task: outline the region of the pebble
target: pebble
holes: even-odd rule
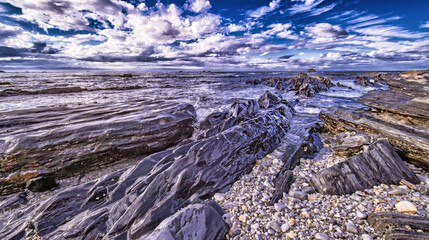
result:
[[[282,224],[281,227],[282,232],[286,232],[289,231],[290,227],[289,224],[285,223],[286,224]]]
[[[350,198],[358,202],[361,202],[363,198],[361,196],[355,195],[351,195]]]
[[[352,233],[357,234],[359,233],[359,229],[357,228],[355,224],[350,221],[346,224],[346,228],[347,232],[348,232]]]
[[[290,219],[288,222],[289,226],[294,226],[296,224],[296,220],[294,219]]]
[[[287,206],[281,203],[275,203],[274,206],[275,210],[279,212],[284,210],[286,207]]]
[[[402,213],[416,213],[417,211],[417,210],[416,206],[412,203],[408,201],[400,201],[402,202],[398,202],[395,206],[398,211]]]
[[[296,236],[297,235],[293,232],[290,232],[285,235],[289,238],[295,238]]]
[[[356,217],[358,217],[360,219],[365,219],[369,216],[367,214],[359,210],[357,210],[356,213]]]
[[[408,181],[404,179],[403,178],[400,182],[400,184],[404,185],[411,189],[416,190],[417,190],[417,187],[415,185]]]
[[[277,232],[281,232],[282,230],[282,229],[279,223],[275,221],[272,221],[267,224],[267,229],[272,229]]]
[[[215,201],[220,202],[226,201],[225,200],[225,198],[223,194],[219,193],[215,193],[214,196]]]
[[[370,235],[366,234],[362,234],[361,237],[362,240],[373,240],[373,239]]]
[[[316,239],[321,240],[328,240],[330,239],[328,235],[324,233],[316,233],[315,236]]]
[[[244,223],[246,222],[248,217],[246,216],[248,215],[243,215],[245,214],[241,215],[240,214],[239,221],[240,221]]]
[[[308,195],[308,201],[311,202],[315,202],[317,199],[317,195],[315,194],[312,194]]]
[[[308,196],[308,194],[304,192],[300,191],[293,191],[293,190],[289,192],[289,195],[300,200],[306,200]]]

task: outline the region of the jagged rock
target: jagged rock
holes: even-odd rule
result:
[[[183,104],[157,103],[149,104],[135,103],[126,105],[112,104],[104,104],[76,108],[60,107],[13,111],[0,114],[0,159],[2,159],[0,171],[0,195],[8,194],[22,190],[29,179],[40,175],[40,170],[52,172],[56,178],[68,177],[99,168],[111,163],[148,155],[175,145],[181,141],[191,136],[193,132],[193,123],[196,117],[194,108],[190,105]]]
[[[350,157],[362,151],[364,147],[369,145],[374,141],[371,137],[365,134],[352,132],[347,132],[345,133],[340,133],[334,136],[330,141],[331,148],[334,154],[344,157]]]
[[[270,205],[272,205],[278,201],[282,197],[284,192],[288,192],[294,179],[292,170],[298,165],[301,158],[310,156],[321,148],[321,143],[317,133],[323,131],[322,126],[318,123],[310,123],[303,119],[303,121],[298,123],[293,122],[291,126],[291,130],[287,133],[285,139],[286,145],[281,159],[284,164],[281,170],[276,175],[273,181],[275,190],[274,191],[273,196],[270,201]]]
[[[53,173],[48,173],[50,174],[44,174],[34,178],[32,178],[26,182],[26,188],[34,192],[41,192],[49,190],[54,188],[58,186],[58,184],[57,184]]]
[[[413,183],[420,183],[419,179],[409,167],[401,159],[386,139],[381,139],[371,145],[362,153],[354,156],[327,169],[320,171],[312,177],[311,182],[318,192],[326,194],[332,194],[336,195],[351,194],[358,191],[370,188],[377,185],[384,184],[388,185],[393,184],[398,185],[402,178]]]
[[[290,118],[278,110],[281,106],[261,110],[252,118],[229,128],[209,138],[201,139],[153,154],[141,160],[136,166],[123,169],[107,175],[97,181],[91,181],[83,184],[68,188],[37,206],[32,205],[18,214],[13,216],[3,215],[0,219],[0,225],[6,226],[0,231],[0,239],[21,238],[40,236],[44,239],[95,239],[99,238],[114,239],[142,239],[149,234],[163,221],[187,205],[212,197],[215,193],[229,186],[243,175],[250,172],[256,162],[256,158],[261,158],[276,148],[289,126]],[[237,101],[243,106],[252,107],[251,100],[246,104],[241,101]],[[245,108],[241,110],[250,114]],[[233,107],[231,111],[237,109]]]
[[[429,239],[429,218],[419,216],[402,214],[400,213],[391,213],[385,212],[383,213],[373,213],[369,214],[367,221],[381,236],[386,233],[386,239]],[[415,232],[419,230],[426,233]]]
[[[270,107],[272,107],[278,104],[282,101],[281,96],[280,97],[271,93],[272,92],[267,91],[259,98],[258,102],[261,107],[266,109]]]
[[[360,102],[371,108],[348,109],[343,107],[334,107],[320,113],[320,119],[327,125],[331,132],[336,133],[346,131],[357,131],[375,134],[388,139],[398,153],[406,160],[427,170],[429,169],[429,127],[429,98],[427,97],[429,93],[429,70],[400,74],[381,75],[389,86],[389,90],[377,91],[370,92],[359,98]]]
[[[133,77],[133,75],[128,73],[124,74],[118,76],[126,78],[129,77]]]
[[[342,84],[339,82],[337,82],[336,86],[346,88],[353,90],[354,90],[352,87]]]
[[[315,76],[317,75],[311,76],[305,73],[299,73],[298,75],[290,77],[278,77],[264,78],[260,80],[249,80],[245,83],[256,84],[263,84],[269,86],[274,87],[279,90],[290,91],[295,91],[297,95],[308,97],[310,97],[319,92],[328,90],[329,88],[334,86],[329,77]]]
[[[222,240],[228,231],[229,227],[222,218],[223,212],[221,207],[214,202],[203,204],[193,204],[186,207],[162,221],[154,231],[149,235],[145,236],[141,239],[154,240],[196,239],[207,240]],[[215,204],[218,206],[216,208],[211,206]]]
[[[3,200],[0,201],[0,211],[7,211],[7,210],[15,208],[27,203],[28,202],[27,198],[27,194],[26,192],[23,192],[9,196]]]
[[[363,86],[374,86],[374,83],[370,81],[368,77],[366,76],[356,76],[355,80],[354,81],[355,84]]]

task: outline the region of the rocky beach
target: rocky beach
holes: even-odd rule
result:
[[[366,239],[429,239],[429,70],[398,72],[319,72],[314,68],[305,72],[102,72],[0,72],[0,239]]]

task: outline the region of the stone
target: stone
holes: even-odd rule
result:
[[[354,81],[355,84],[363,86],[374,86],[375,84],[369,80],[368,76],[356,76],[355,80]]]
[[[26,188],[34,192],[42,192],[53,189],[54,188],[58,186],[58,185],[53,174],[43,174],[41,175],[37,176],[39,177],[32,178],[26,182]]]
[[[23,190],[27,181],[40,175],[36,174],[30,178],[22,178],[25,173],[28,177],[30,172],[35,173],[43,169],[43,171],[52,173],[55,180],[77,175],[114,163],[148,155],[175,145],[191,136],[193,132],[193,125],[196,118],[195,110],[192,105],[169,103],[132,103],[122,104],[116,103],[114,104],[98,104],[79,107],[60,107],[38,108],[30,110],[20,110],[3,113],[0,119],[0,159],[2,159],[2,168],[0,174],[0,196]],[[38,190],[45,189],[48,185],[53,186],[52,178],[46,177],[32,182],[30,188],[36,189],[38,184],[43,182],[48,184]],[[21,176],[12,179],[11,176]]]
[[[417,190],[417,187],[415,185],[408,181],[404,179],[401,179],[401,181],[399,183],[403,185],[408,187],[408,188],[413,190]]]
[[[163,221],[190,205],[212,198],[214,194],[228,188],[241,177],[251,171],[258,159],[273,151],[279,144],[289,127],[290,119],[284,111],[288,108],[278,109],[281,105],[266,109],[256,108],[255,104],[259,104],[254,100],[236,100],[232,105],[228,117],[215,124],[225,126],[225,130],[206,138],[197,138],[177,146],[140,158],[136,164],[110,173],[99,179],[68,187],[48,197],[41,203],[32,205],[19,215],[2,215],[2,221],[9,223],[0,230],[0,239],[18,239],[30,237],[28,229],[44,239],[84,238],[95,239],[99,236],[115,239],[145,239],[145,236],[150,236]],[[239,116],[245,120],[230,127],[226,122],[233,122]],[[223,212],[213,201],[209,205],[218,212]],[[187,226],[185,221],[181,221],[180,226]],[[160,231],[165,235],[167,231]],[[193,214],[201,212],[196,210]],[[197,128],[196,133],[201,132]],[[218,235],[222,238],[226,235]]]
[[[368,189],[381,184],[398,184],[401,179],[406,179],[411,182],[417,183],[421,181],[398,155],[386,139],[380,139],[371,145],[363,152],[324,170],[317,172],[311,179],[311,183],[319,193],[339,195],[351,194],[357,191]]]
[[[408,194],[410,190],[409,190],[407,186],[399,186],[397,187],[391,191],[389,191],[389,194],[394,195],[403,195]]]
[[[282,229],[279,223],[275,221],[270,221],[267,225],[267,229],[272,229],[276,232],[281,232],[282,230]]]
[[[239,220],[240,221],[244,223],[247,222],[248,216],[244,214],[242,215],[240,215]]]
[[[281,227],[282,232],[285,233],[290,230],[290,227],[288,223],[284,223],[286,224],[282,224]]]
[[[290,233],[289,231],[286,235],[287,237],[292,239],[296,237],[296,235],[292,230]]]
[[[307,200],[308,194],[304,192],[298,191],[289,191],[289,195],[297,199],[302,200]]]
[[[225,199],[224,195],[220,193],[216,193],[215,195],[214,193],[214,200],[218,202],[222,202],[226,200]]]
[[[174,239],[187,239],[190,235],[194,239],[220,239],[227,234],[229,227],[223,220],[220,212],[209,204],[193,204],[188,206],[162,221],[151,234],[145,236],[141,239],[155,240]],[[216,207],[220,209],[220,206]]]
[[[360,219],[365,219],[369,216],[367,214],[359,210],[357,210],[356,213],[356,217]]]
[[[381,235],[391,232],[405,230],[413,230],[409,232],[404,232],[405,236],[397,238],[389,238],[392,239],[427,239],[420,235],[413,231],[418,231],[429,232],[429,219],[426,217],[404,214],[400,213],[380,212],[382,213],[375,213],[369,214],[367,221],[374,230]]]
[[[296,222],[296,220],[292,218],[290,220],[289,218],[288,225],[290,226],[294,226]]]
[[[370,235],[366,234],[362,234],[361,236],[361,240],[373,240],[373,239]]]
[[[316,239],[321,240],[328,240],[330,239],[328,235],[325,233],[316,233],[315,236]]]
[[[330,140],[330,144],[334,154],[344,157],[350,157],[357,154],[362,151],[364,147],[370,145],[372,142],[372,138],[369,136],[365,134],[359,133],[355,133],[352,135],[348,132],[346,133],[341,133],[336,135]]]
[[[318,195],[316,194],[312,194],[308,195],[308,198],[307,198],[309,202],[314,202],[318,199]]]
[[[309,194],[312,194],[316,192],[314,188],[312,187],[306,187],[302,189],[302,192]]]
[[[396,210],[402,213],[416,213],[417,211],[417,210],[416,206],[412,203],[408,201],[402,201],[395,204],[395,208],[398,209]]]
[[[281,203],[275,203],[274,206],[275,210],[279,212],[283,211],[286,207],[287,206]]]
[[[355,224],[350,221],[348,223],[347,221],[346,228],[347,232],[354,233],[352,234],[357,234],[359,233],[359,229],[357,228]]]

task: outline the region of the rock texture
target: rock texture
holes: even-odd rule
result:
[[[407,215],[398,213],[389,213],[385,212],[381,213],[370,214],[367,221],[374,229],[382,235],[386,233],[385,239],[402,239],[406,240],[417,239],[429,239],[429,219],[425,217],[411,215]]]
[[[335,107],[320,113],[320,118],[329,128],[334,133],[346,131],[360,131],[379,135],[388,139],[398,153],[406,160],[427,170],[429,169],[429,75],[429,71],[416,71],[393,75],[381,75],[389,86],[389,90],[375,91],[369,93],[359,98],[360,102],[368,106],[370,108],[350,109],[339,107]]]
[[[329,142],[332,149],[333,153],[339,156],[346,157],[350,157],[357,154],[362,151],[366,146],[370,145],[373,141],[372,137],[365,134],[352,132],[347,132],[345,133],[341,133],[334,136]]]
[[[64,178],[102,167],[107,164],[143,156],[162,150],[175,145],[193,134],[193,124],[196,117],[195,111],[192,105],[164,103],[135,103],[124,106],[116,104],[96,105],[77,108],[62,107],[15,111],[0,114],[0,158],[1,162],[0,195],[7,194],[22,190],[26,186],[26,182],[32,178],[41,177],[52,174],[57,178]]]
[[[258,80],[250,80],[246,83],[255,84],[262,84],[274,87],[279,90],[290,91],[295,91],[296,94],[301,96],[310,97],[314,95],[319,92],[328,90],[329,88],[334,86],[329,77],[324,77],[315,75],[311,76],[305,73],[299,73],[298,75],[290,77],[279,77],[265,78]]]
[[[398,184],[403,179],[413,183],[420,183],[419,179],[409,167],[402,160],[394,150],[386,139],[381,139],[371,145],[362,153],[354,156],[329,168],[321,171],[312,177],[311,182],[318,192],[326,194],[333,194],[338,195],[351,194],[357,191],[367,189],[380,184]]]
[[[272,151],[279,143],[289,126],[290,114],[285,114],[286,106],[280,104],[265,110],[261,110],[251,118],[210,137],[201,139],[151,155],[143,159],[134,167],[130,167],[110,174],[98,180],[66,189],[37,206],[32,205],[13,216],[2,216],[2,221],[8,223],[0,232],[0,239],[32,237],[40,236],[45,239],[97,239],[101,238],[112,239],[141,239],[153,233],[160,223],[187,205],[209,198],[219,191],[229,186],[244,174],[251,170],[257,159]],[[237,105],[251,107],[254,101],[239,100],[231,107],[231,111],[237,110],[249,112],[246,108],[238,108]],[[232,116],[223,120],[223,122],[232,121]],[[204,236],[219,236],[216,234],[208,233]],[[190,209],[180,213],[184,217]],[[192,226],[182,223],[177,226]],[[196,209],[191,211],[200,214]]]
[[[220,206],[215,202],[213,201],[205,204],[193,204],[188,206],[161,222],[155,230],[149,235],[143,237],[143,239],[154,240],[165,240],[188,239],[204,239],[223,240],[230,227],[225,222],[222,217],[224,213]]]

